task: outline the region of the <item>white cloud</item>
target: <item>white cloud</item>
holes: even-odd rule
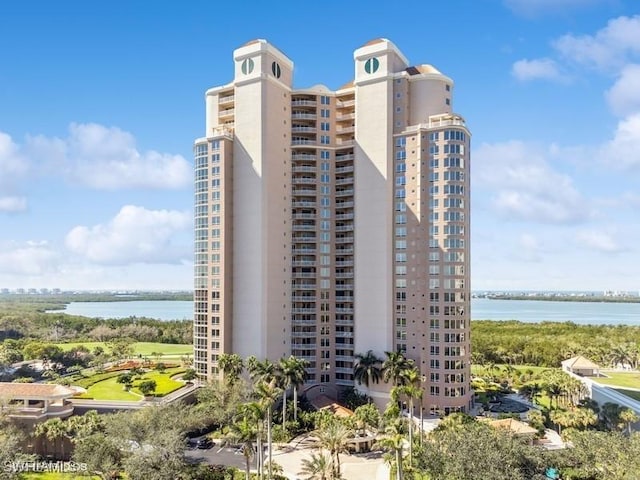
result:
[[[14,196],[5,196],[0,198],[0,212],[19,212],[27,210],[27,203],[26,198],[22,197]]]
[[[69,128],[69,136],[63,139],[40,136],[27,138],[27,149],[33,158],[42,158],[53,173],[63,172],[70,180],[92,188],[110,190],[132,188],[170,189],[184,188],[192,183],[192,170],[190,164],[182,156],[158,152],[153,150],[142,152],[137,149],[135,139],[131,134],[115,127],[107,127],[96,124],[73,124]]]
[[[612,234],[607,232],[594,230],[582,230],[576,233],[576,240],[578,244],[587,248],[598,251],[608,253],[615,253],[622,250],[621,246],[617,243]]]
[[[554,42],[554,47],[564,56],[578,63],[602,69],[618,68],[625,64],[632,55],[640,54],[640,14],[632,17],[621,16],[608,22],[607,26],[600,30],[594,35],[577,35],[568,34],[561,37]]]
[[[640,112],[640,64],[629,64],[624,67],[621,72],[619,77],[615,83],[606,93],[606,97],[610,107],[614,113],[620,116],[624,116],[636,112]]]
[[[494,208],[507,219],[531,221],[542,223],[561,224],[581,222],[591,215],[590,208],[583,197],[574,186],[571,177],[553,169],[546,158],[547,153],[536,147],[517,141],[495,144],[483,144],[475,151],[474,156],[472,181],[480,188],[485,188],[491,192]]]
[[[551,80],[559,82],[565,82],[569,80],[560,71],[557,64],[553,59],[545,58],[530,60],[524,59],[515,62],[512,67],[512,75],[517,79],[524,82],[541,79],[544,80]]]
[[[635,169],[640,167],[640,112],[627,117],[619,122],[615,133],[613,139],[604,145],[601,149],[601,157],[606,164],[614,168],[621,169]]]
[[[504,0],[505,5],[515,13],[520,15],[529,16],[533,16],[546,13],[557,13],[591,6],[600,3],[605,3],[609,0]]]
[[[55,270],[59,259],[59,257],[50,247],[46,242],[27,242],[20,244],[13,242],[1,244],[0,253],[0,273],[24,276],[33,275],[41,275]]]
[[[162,210],[148,210],[142,207],[128,205],[123,207],[110,222],[89,227],[85,226],[77,226],[67,234],[65,242],[69,250],[99,264],[122,265],[133,263],[175,263],[191,258],[191,245],[180,247],[172,243],[173,237],[180,232],[188,230],[192,224],[191,214],[185,212]]]

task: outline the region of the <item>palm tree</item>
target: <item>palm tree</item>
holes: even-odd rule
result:
[[[44,422],[37,424],[34,432],[35,436],[42,436],[55,445],[58,439],[62,439],[61,452],[62,459],[65,459],[64,439],[67,434],[67,425],[59,418],[51,418]]]
[[[308,362],[305,360],[296,358],[292,354],[289,358],[280,360],[279,365],[279,371],[282,377],[282,387],[284,388],[283,399],[283,429],[286,421],[286,395],[289,387],[293,387],[294,415],[294,420],[297,420],[297,388],[304,383],[307,377],[306,367]]]
[[[331,458],[321,453],[312,453],[310,459],[303,459],[301,462],[302,468],[298,475],[304,476],[305,480],[328,480],[331,476],[332,472],[331,469]]]
[[[640,418],[634,411],[629,408],[624,408],[620,411],[619,416],[620,420],[625,424],[628,431],[629,435],[631,434],[631,424],[638,422]]]
[[[395,459],[396,475],[396,480],[403,480],[403,457],[404,435],[404,426],[402,420],[399,419],[387,427],[386,432],[387,436],[378,441],[378,445],[394,454]]]
[[[267,359],[260,361],[254,356],[247,357],[247,369],[252,380],[257,381],[271,382],[271,380],[276,379],[279,373],[278,369],[274,363]]]
[[[339,454],[347,451],[348,442],[353,436],[353,431],[339,419],[335,417],[329,417],[321,426],[317,433],[318,440],[320,447],[329,451],[331,462],[332,479],[341,479],[341,467]]]
[[[259,402],[251,402],[240,405],[240,411],[243,416],[253,422],[254,422],[256,431],[256,449],[258,453],[256,460],[256,465],[259,478],[263,479],[263,444],[264,426],[266,418],[266,409],[264,405]]]
[[[271,480],[272,476],[272,409],[280,394],[280,390],[276,383],[276,379],[274,376],[268,383],[262,379],[255,387],[255,391],[259,398],[262,404],[266,407],[267,427],[268,457],[268,478]]]
[[[409,464],[412,465],[413,455],[413,437],[414,415],[414,399],[418,399],[422,397],[423,390],[418,386],[421,379],[420,373],[417,368],[414,367],[404,371],[402,374],[404,385],[391,389],[398,389],[398,393],[407,397],[409,402]]]
[[[241,419],[234,422],[229,425],[229,431],[225,438],[225,443],[229,443],[240,444],[240,449],[245,459],[245,480],[250,480],[250,461],[254,453],[254,441],[257,436],[257,430],[254,424],[249,417],[243,416]]]
[[[353,368],[354,381],[355,379],[359,384],[364,384],[368,389],[370,382],[379,383],[382,373],[381,366],[382,360],[374,354],[372,350],[368,350],[365,354],[355,354],[356,362]]]
[[[244,368],[244,363],[242,359],[239,355],[234,353],[233,354],[221,353],[218,358],[218,367],[221,369],[226,380],[232,385],[238,380]]]
[[[385,352],[386,358],[382,364],[383,380],[388,383],[391,379],[395,387],[403,383],[403,372],[414,367],[413,361],[406,358],[403,353],[398,351],[399,352]]]

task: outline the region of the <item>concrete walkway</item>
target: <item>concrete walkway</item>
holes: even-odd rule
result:
[[[364,454],[340,455],[341,468],[342,478],[346,480],[388,480],[389,476],[389,468],[382,458],[382,453],[378,452],[372,452]],[[292,480],[297,480],[301,478],[300,472],[303,459],[310,459],[313,453],[319,453],[318,448],[302,447],[298,446],[294,449],[291,445],[281,445],[274,448],[272,456],[274,462],[282,466],[286,477]]]

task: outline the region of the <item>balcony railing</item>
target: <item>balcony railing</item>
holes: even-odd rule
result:
[[[307,160],[314,161],[317,159],[316,155],[303,153],[304,154],[302,154],[297,153],[292,155],[292,160]]]
[[[295,120],[314,120],[318,117],[316,116],[318,115],[309,113],[303,112],[293,112],[291,118]]]
[[[234,115],[235,109],[231,108],[229,109],[219,111],[219,115],[218,115],[220,118]]]
[[[336,155],[335,160],[337,161],[335,162],[346,161],[354,160],[354,155],[352,154],[347,154],[343,155]]]
[[[221,104],[229,103],[234,102],[235,98],[234,94],[230,96],[227,96],[219,97],[218,103]]]
[[[317,102],[313,100],[292,100],[291,105],[294,106],[316,106]]]

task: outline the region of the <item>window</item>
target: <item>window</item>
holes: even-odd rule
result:
[[[399,137],[397,138],[396,139],[395,146],[400,148],[404,148],[406,145],[406,137]]]
[[[321,117],[324,118],[329,118],[330,116],[330,110],[328,109],[321,109]]]
[[[330,126],[329,122],[321,122],[321,130],[325,131],[329,131],[330,130]]]
[[[320,97],[321,101],[321,104],[325,105],[329,105],[330,103],[330,97],[326,96],[322,96]]]
[[[330,144],[330,136],[326,135],[321,135],[321,141],[320,143],[325,145]]]
[[[329,160],[330,158],[330,152],[326,150],[321,150],[321,159],[324,160]]]
[[[213,140],[211,143],[211,149],[214,150],[219,150],[220,148],[220,141],[218,140]]]

